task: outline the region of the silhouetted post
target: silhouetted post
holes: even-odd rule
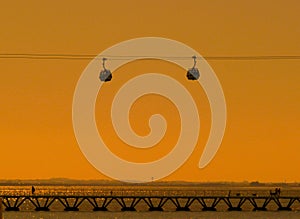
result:
[[[35,192],[35,189],[33,185],[31,189],[32,194],[36,193]]]
[[[2,210],[2,198],[0,196],[0,219],[3,219]]]

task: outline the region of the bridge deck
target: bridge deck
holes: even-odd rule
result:
[[[277,210],[279,211],[284,210],[288,211],[300,209],[300,197],[282,196],[136,196],[132,195],[116,196],[101,196],[67,195],[1,195],[2,203],[6,211],[15,211],[32,209],[38,211],[57,211],[57,209],[62,209],[66,211],[77,211],[81,210],[86,211],[90,210],[95,211],[137,211],[141,206],[143,210],[150,211],[162,211],[166,210],[183,211],[221,211],[225,210],[232,211],[252,210],[261,211],[265,211],[269,210],[273,211]]]

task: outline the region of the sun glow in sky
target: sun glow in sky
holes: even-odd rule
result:
[[[169,124],[165,138],[155,147],[145,150],[134,149],[120,140],[114,131],[109,116],[113,94],[129,79],[140,74],[150,72],[159,72],[172,76],[185,86],[192,94],[198,107],[201,121],[200,137],[196,148],[189,160],[178,170],[163,180],[212,181],[300,181],[299,167],[300,141],[300,59],[270,59],[268,60],[208,60],[219,79],[225,95],[228,115],[227,126],[223,142],[217,154],[211,163],[203,169],[198,169],[198,162],[210,130],[210,110],[207,98],[199,85],[186,80],[184,70],[175,65],[161,61],[148,60],[132,62],[120,68],[111,82],[104,85],[98,96],[96,107],[96,117],[99,130],[105,141],[118,156],[137,162],[148,162],[159,158],[169,152],[175,143],[180,129],[179,116],[175,106],[166,98],[156,95],[146,95],[135,102],[130,113],[131,124],[136,133],[146,136],[149,131],[148,120],[153,113],[161,113]],[[140,1],[136,0],[118,1],[2,1],[0,9],[0,54],[97,54],[116,43],[133,38],[151,36],[164,37],[180,41],[195,49],[204,56],[300,56],[300,3],[296,0],[234,1],[176,1]],[[109,179],[100,173],[85,159],[78,146],[73,132],[72,121],[72,98],[77,81],[90,60],[0,58],[0,116],[1,164],[0,179],[22,179],[62,177],[81,179]]]

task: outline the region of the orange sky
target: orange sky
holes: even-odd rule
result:
[[[141,1],[135,0],[115,1],[30,1],[2,1],[0,9],[0,53],[97,54],[116,43],[133,38],[151,36],[164,37],[183,42],[206,56],[300,55],[300,4],[298,0],[258,1],[199,1]],[[148,151],[136,151],[121,142],[112,130],[110,120],[106,117],[113,94],[125,81],[141,72],[161,72],[173,76],[187,87],[193,95],[198,106],[201,119],[201,132],[197,147],[188,161],[178,170],[163,180],[216,181],[300,181],[300,168],[298,158],[300,151],[300,88],[300,59],[294,60],[209,61],[221,82],[227,103],[228,116],[227,127],[223,142],[215,158],[206,168],[199,170],[197,165],[207,138],[210,125],[210,117],[207,99],[201,88],[186,80],[183,71],[174,65],[162,62],[142,61],[131,63],[118,70],[122,73],[115,77],[110,84],[104,84],[103,95],[99,94],[96,107],[96,116],[100,133],[104,133],[103,127],[109,127],[104,139],[111,146],[111,150],[120,156],[132,161],[141,162],[154,160],[171,150],[179,130],[178,114],[173,104],[164,98],[156,95],[149,95],[139,99],[133,106],[130,119],[136,132],[142,135],[148,134],[148,116],[158,112],[165,116],[169,126],[167,134],[161,143]],[[0,59],[0,95],[1,105],[0,109],[1,163],[0,179],[17,179],[64,177],[82,179],[108,179],[91,166],[80,151],[73,133],[72,122],[72,98],[77,81],[90,60],[44,60],[22,59]]]

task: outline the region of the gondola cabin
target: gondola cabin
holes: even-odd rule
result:
[[[99,77],[101,81],[106,82],[111,81],[112,77],[112,75],[110,71],[111,70],[105,69],[101,71]]]
[[[196,68],[192,68],[187,71],[187,75],[186,75],[189,81],[190,80],[198,80],[200,76],[199,70]]]

